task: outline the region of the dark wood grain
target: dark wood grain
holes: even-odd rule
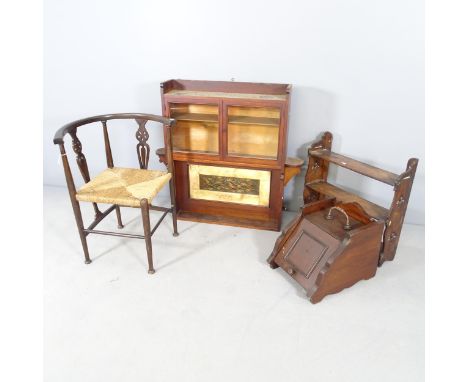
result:
[[[399,175],[393,173],[367,164],[353,159],[349,157],[341,155],[325,149],[315,149],[313,150],[309,150],[309,155],[315,158],[319,158],[332,163],[339,165],[339,166],[358,173],[393,186],[396,182],[399,176]]]
[[[407,164],[407,170],[402,174],[400,176],[394,188],[394,195],[388,218],[386,222],[386,228],[383,240],[383,249],[379,264],[383,264],[383,262],[393,260],[397,249],[403,224],[413,184],[418,163],[418,159],[414,158],[410,158]]]
[[[380,239],[384,226],[383,222],[371,223],[365,228],[355,232],[351,232],[348,240],[343,248],[341,253],[337,253],[328,260],[325,267],[321,270],[315,284],[311,289],[309,293],[310,301],[314,303],[320,302],[325,296],[339,292],[349,287],[362,280],[367,280],[375,276],[377,270],[378,256],[380,249]]]
[[[406,170],[399,175],[336,153],[332,152],[331,148],[333,137],[330,132],[325,132],[318,141],[314,142],[308,150],[309,160],[307,171],[305,176],[304,193],[303,191],[304,203],[308,203],[328,197],[335,197],[338,202],[356,202],[369,215],[376,219],[385,221],[385,231],[382,239],[379,265],[394,258],[399,240],[416,171],[418,159],[414,158],[409,159]],[[363,198],[352,192],[347,191],[328,182],[328,169],[330,163],[356,172],[362,175],[382,182],[392,186],[394,193],[393,200],[389,208],[378,205]]]
[[[69,134],[75,129],[81,126],[96,122],[108,121],[118,119],[143,119],[157,122],[161,123],[165,125],[170,125],[175,122],[169,118],[164,117],[151,114],[137,113],[120,113],[118,114],[107,114],[101,115],[85,118],[66,124],[56,131],[54,138],[54,144],[64,143],[64,137]]]
[[[324,181],[317,181],[306,184],[306,188],[308,188],[312,190],[320,195],[320,198],[323,195],[331,197],[335,197],[336,199],[346,203],[353,202],[360,204],[363,209],[370,215],[376,218],[382,219],[386,219],[389,214],[389,210],[358,196],[339,187]]]
[[[375,275],[377,268],[380,249],[381,238],[384,227],[384,221],[372,221],[362,209],[353,204],[337,203],[335,199],[324,199],[307,204],[296,218],[286,229],[278,239],[268,261],[272,268],[279,266],[292,278],[304,288],[312,303],[316,303],[322,300],[326,295],[337,293],[361,280],[369,279]],[[330,220],[326,218],[327,212],[331,206],[338,206],[348,212],[352,212],[351,223],[351,230],[344,230],[343,225],[343,219],[340,217]]]
[[[88,249],[87,236],[93,234],[131,238],[145,239],[148,261],[148,273],[154,273],[152,254],[151,236],[156,230],[168,212],[172,212],[173,220],[174,236],[178,236],[177,227],[177,204],[173,185],[174,179],[171,135],[169,131],[175,120],[155,115],[138,113],[123,113],[119,114],[108,114],[91,117],[72,122],[57,130],[53,142],[59,146],[68,190],[84,254],[86,264],[91,263]],[[82,144],[77,135],[77,130],[80,126],[101,122],[103,129],[107,168],[111,168],[114,166],[108,131],[107,120],[131,119],[137,122],[138,128],[136,135],[139,142],[137,146],[137,153],[141,169],[147,169],[150,148],[147,143],[148,133],[145,126],[148,121],[155,121],[163,124],[165,140],[165,160],[168,171],[172,176],[170,182],[171,208],[150,205],[147,199],[141,200],[141,210],[144,235],[98,230],[94,229],[109,213],[115,209],[117,216],[118,229],[123,227],[119,205],[113,205],[102,213],[98,208],[97,204],[93,203],[95,211],[95,216],[88,228],[84,228],[80,205],[76,197],[76,188],[65,149],[65,136],[70,135],[72,142],[72,147],[76,155],[76,161],[85,182],[91,181],[86,159],[82,150]],[[155,210],[165,212],[151,231],[149,219],[149,210]]]
[[[316,157],[314,158],[309,156],[308,161],[308,165],[307,170],[305,176],[305,183],[306,185],[313,182],[321,180],[326,182],[328,175],[329,162],[328,162]],[[330,132],[325,132],[320,139],[312,144],[309,151],[319,149],[325,149],[330,150],[332,145],[333,137]],[[303,194],[304,203],[306,204],[319,198],[319,194],[310,188],[308,187],[304,187]]]
[[[90,176],[86,158],[82,151],[82,145],[80,141],[77,136],[77,129],[75,128],[70,130],[70,135],[72,138],[72,148],[76,155],[76,162],[85,183],[90,182]],[[100,217],[101,211],[96,203],[92,203],[96,218]]]
[[[105,145],[105,149],[107,166],[109,168],[113,168],[114,166],[112,152],[110,142],[107,125],[107,121],[103,119],[102,123],[103,129],[103,133]]]
[[[284,84],[267,84],[215,81],[170,80],[161,83],[161,99],[163,112],[166,117],[178,120],[218,122],[219,153],[194,152],[177,150],[173,154],[175,170],[175,187],[178,215],[181,219],[262,229],[280,230],[284,186],[291,178],[299,173],[302,163],[298,160],[287,169],[286,158],[289,100],[292,86]],[[269,206],[265,207],[190,198],[188,164],[208,165],[244,169],[266,170],[271,173]],[[278,154],[276,158],[251,157],[229,154],[228,149],[228,123],[243,124],[251,124],[267,126],[279,126],[278,147]],[[280,119],[258,116],[228,115],[229,106],[236,107],[252,107],[279,108]],[[181,113],[189,104],[198,105],[218,105],[219,115],[201,113]],[[161,162],[166,163],[166,153],[159,148],[156,152]],[[206,111],[198,106],[196,110]],[[245,94],[239,98],[239,93]]]
[[[177,89],[219,92],[226,92],[226,90],[235,93],[268,94],[275,94],[279,95],[284,94],[289,94],[291,90],[291,85],[287,84],[254,83],[248,82],[226,81],[214,81],[194,80],[172,79],[161,83],[161,88],[164,93],[168,93],[170,90]]]
[[[151,274],[155,273],[153,262],[152,250],[151,235],[151,229],[149,213],[149,204],[147,199],[142,199],[140,203],[141,207],[142,220],[143,224],[145,241],[147,253],[148,269],[148,273]]]
[[[68,159],[66,153],[65,148],[63,143],[59,143],[59,147],[61,155],[65,176],[68,191],[74,214],[77,227],[85,258],[85,264],[89,264],[91,263],[84,227],[82,215],[79,203],[76,199],[76,187],[73,178]]]
[[[138,141],[138,143],[136,147],[140,169],[147,169],[148,167],[150,151],[150,147],[147,142],[149,138],[149,134],[145,126],[147,121],[143,119],[135,119],[138,124],[138,128],[135,135]]]

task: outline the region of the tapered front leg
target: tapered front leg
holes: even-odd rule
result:
[[[122,223],[120,207],[116,205],[115,208],[117,218],[118,228],[120,229],[124,228],[123,224]]]
[[[173,236],[175,237],[179,236],[177,224],[177,210],[175,194],[174,181],[173,177],[169,182],[170,189],[171,203],[172,212],[173,228]]]
[[[89,256],[89,253],[87,243],[86,234],[85,236],[83,221],[80,206],[78,201],[72,199],[72,205],[76,222],[83,250],[85,258],[85,264],[89,264],[92,262]]]
[[[144,232],[146,246],[148,263],[148,274],[154,274],[155,272],[153,265],[152,251],[151,232],[149,213],[149,204],[147,199],[142,199],[140,202],[142,217]]]
[[[63,142],[60,145],[60,150],[67,186],[74,214],[82,245],[85,257],[85,263],[90,265],[91,261],[89,255],[86,237],[84,230],[83,220],[79,203],[76,199],[76,188],[73,181],[73,177],[70,168],[67,156],[65,150]]]

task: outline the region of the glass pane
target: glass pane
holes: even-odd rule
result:
[[[183,104],[175,103],[170,105],[170,116],[178,121],[172,130],[173,134],[173,147],[174,151],[206,153],[213,154],[219,153],[218,126],[218,105]]]
[[[278,143],[280,119],[280,109],[269,107],[250,107],[228,106],[228,155],[235,156],[240,156],[253,157],[265,159],[277,159],[278,153]]]

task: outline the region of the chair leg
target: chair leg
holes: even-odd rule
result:
[[[149,213],[149,204],[147,199],[142,199],[140,202],[144,232],[146,246],[148,263],[148,274],[154,274],[155,272],[153,265],[152,248],[151,235],[151,231]]]
[[[86,234],[85,236],[83,221],[80,206],[78,201],[74,200],[72,200],[72,205],[78,230],[84,253],[85,259],[85,264],[89,264],[92,262],[89,256],[89,253],[87,243]]]
[[[172,214],[173,226],[173,236],[175,237],[179,236],[177,225],[177,210],[175,194],[174,181],[172,177],[169,182],[171,201]]]
[[[118,228],[120,229],[124,228],[124,227],[122,223],[120,207],[116,205],[115,209],[117,218]]]

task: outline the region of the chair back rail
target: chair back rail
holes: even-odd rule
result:
[[[138,129],[135,135],[138,141],[137,147],[137,152],[140,169],[147,169],[149,161],[150,147],[147,142],[148,138],[149,138],[149,134],[145,126],[147,121],[142,119],[137,119],[136,121],[138,124]]]
[[[148,143],[149,134],[146,128],[146,122],[151,121],[162,123],[165,130],[164,137],[168,163],[167,167],[169,172],[173,173],[172,150],[172,141],[170,128],[176,120],[152,114],[134,113],[120,113],[118,114],[109,114],[96,116],[78,120],[67,124],[60,128],[56,133],[54,139],[54,144],[59,144],[68,188],[71,194],[75,194],[76,188],[66,155],[64,143],[64,138],[68,133],[72,140],[72,148],[76,156],[76,162],[85,183],[90,182],[90,176],[86,158],[82,149],[82,144],[77,135],[77,129],[81,126],[101,121],[103,129],[107,167],[112,169],[114,166],[113,157],[109,139],[107,121],[112,120],[127,119],[131,119],[135,120],[138,126],[135,137],[138,141],[136,147],[140,169],[147,169],[149,163],[150,147]],[[97,205],[93,203],[94,210],[97,216],[101,214]]]
[[[109,138],[107,126],[107,120],[103,120],[105,121],[102,121],[103,131],[105,146],[106,160],[108,168],[113,168],[114,166],[113,161],[112,150],[111,150]]]
[[[149,120],[162,123],[164,125],[170,126],[174,124],[175,120],[173,119],[151,114],[139,113],[119,113],[117,114],[109,114],[96,116],[82,119],[71,122],[58,129],[54,137],[54,144],[64,143],[63,139],[72,129],[80,127],[80,126],[96,122],[99,122],[117,119],[143,119],[149,121]]]

